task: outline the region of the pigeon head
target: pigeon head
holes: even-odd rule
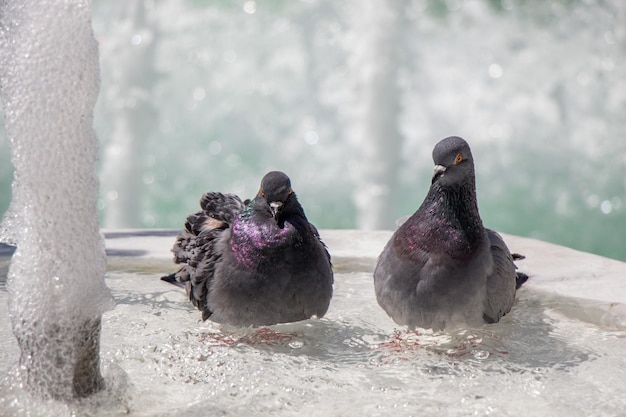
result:
[[[432,181],[433,186],[436,182],[442,186],[461,185],[474,180],[474,165],[473,158],[468,143],[463,139],[459,137],[453,136],[444,139],[437,143],[432,154],[435,165]]]
[[[279,223],[279,214],[281,213],[289,198],[293,193],[289,177],[285,173],[278,171],[271,171],[264,176],[261,182],[261,186],[258,194],[265,200],[275,220]]]

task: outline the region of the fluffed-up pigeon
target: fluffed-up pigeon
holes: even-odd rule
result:
[[[253,200],[244,202],[236,195],[210,192],[203,195],[200,204],[202,210],[188,217],[183,231],[177,238],[173,248],[174,262],[181,265],[177,272],[162,278],[166,281],[184,283],[191,302],[202,312],[202,319],[239,326],[260,326],[308,319],[313,316],[322,317],[327,312],[333,291],[333,274],[330,256],[316,228],[308,220],[292,188],[289,177],[281,171],[271,171],[263,177],[259,192]]]

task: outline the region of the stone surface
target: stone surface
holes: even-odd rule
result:
[[[531,277],[524,287],[553,293],[557,295],[613,303],[626,304],[626,263],[534,239],[502,234],[511,252],[524,255],[526,259],[516,262],[520,271],[527,273]],[[360,264],[365,268],[373,268],[377,258],[385,244],[392,235],[392,231],[322,230],[320,234],[330,251],[335,267],[343,268],[347,262]],[[152,231],[137,231],[139,235],[149,239],[149,243],[130,232],[106,232],[107,239],[106,243],[109,254],[133,254],[141,259],[152,258],[156,261],[170,260],[172,256],[170,249],[174,241],[177,231]],[[171,270],[177,269],[172,261]]]

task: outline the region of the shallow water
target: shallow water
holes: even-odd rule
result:
[[[571,316],[571,311],[580,311],[580,300],[558,297],[527,288],[520,291],[513,312],[497,324],[478,329],[445,333],[411,332],[397,328],[375,303],[371,272],[373,261],[366,259],[335,258],[336,282],[332,304],[326,318],[256,329],[237,329],[200,321],[200,313],[191,306],[182,290],[159,280],[160,273],[174,269],[166,260],[148,261],[136,258],[110,257],[107,280],[118,305],[104,315],[101,353],[109,389],[105,393],[67,408],[54,403],[42,415],[117,415],[123,413],[131,416],[282,415],[342,416],[359,415],[440,415],[455,416],[478,415],[518,416],[522,414],[558,416],[619,415],[626,407],[623,383],[626,378],[626,359],[622,356],[626,333],[623,327],[600,327]],[[17,362],[18,353],[6,313],[6,292],[0,288],[0,372]],[[17,410],[8,406],[10,377],[4,381],[4,399],[0,398],[0,409]]]

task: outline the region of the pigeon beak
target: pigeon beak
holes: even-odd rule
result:
[[[435,165],[431,184],[435,182],[446,170],[446,167],[441,165]]]
[[[283,205],[283,203],[282,202],[278,202],[274,201],[276,202],[271,202],[269,205],[274,219],[276,219],[279,212]]]

